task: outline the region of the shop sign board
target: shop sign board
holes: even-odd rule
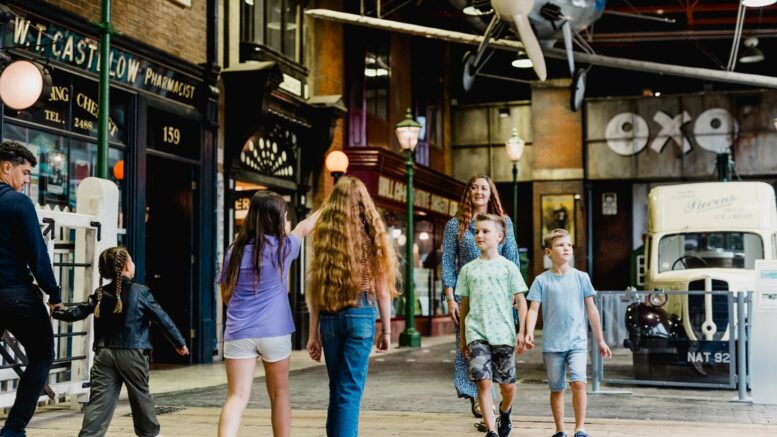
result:
[[[453,216],[457,209],[457,202],[429,192],[425,190],[414,187],[413,193],[414,197],[414,207],[430,210],[440,214]],[[378,196],[387,199],[402,203],[406,203],[406,184],[402,182],[381,175],[379,176],[378,191]]]
[[[39,56],[67,64],[95,74],[99,74],[100,54],[98,41],[93,37],[81,34],[54,23],[36,19],[16,16],[11,23],[13,30],[6,32],[3,43],[5,47],[12,46],[25,48]],[[191,105],[199,98],[199,85],[197,79],[156,63],[125,50],[111,46],[110,60],[110,80]]]
[[[777,155],[770,153],[777,136],[773,126],[774,108],[777,103],[777,91],[755,91],[692,95],[595,100],[588,103],[586,116],[588,176],[592,179],[649,179],[661,177],[709,177],[714,174],[716,155],[720,153],[733,153],[736,159],[736,170],[739,175],[777,172]]]

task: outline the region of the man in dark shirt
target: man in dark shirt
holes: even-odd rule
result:
[[[26,184],[30,183],[30,171],[37,163],[35,156],[20,143],[5,141],[0,144],[0,336],[6,329],[23,345],[28,359],[28,363],[17,387],[15,402],[0,433],[1,437],[14,437],[25,436],[25,429],[33,414],[54,358],[54,347],[52,326],[40,294],[33,283],[33,277],[40,288],[49,295],[49,308],[62,308],[60,289],[57,284],[34,206],[30,198],[20,192]]]

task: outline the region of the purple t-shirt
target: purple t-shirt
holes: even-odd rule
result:
[[[254,244],[246,244],[236,285],[227,307],[227,318],[224,339],[228,341],[250,338],[271,337],[287,335],[293,333],[295,329],[288,297],[287,278],[291,262],[299,256],[301,242],[295,235],[288,235],[285,240],[283,251],[283,277],[277,265],[277,237],[266,235],[263,249],[260,278],[256,281],[252,265]],[[225,256],[224,264],[219,280],[220,284],[225,281],[225,269],[228,264],[231,250]]]

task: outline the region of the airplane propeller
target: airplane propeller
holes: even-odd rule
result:
[[[540,80],[544,81],[547,77],[547,71],[544,56],[537,37],[532,28],[529,19],[529,14],[533,9],[535,0],[491,0],[492,6],[497,15],[505,19],[510,19],[515,23],[517,30],[525,51],[528,57],[532,62],[534,70]]]

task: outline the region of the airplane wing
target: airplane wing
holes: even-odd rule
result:
[[[573,52],[575,62],[628,70],[738,84],[751,86],[777,89],[777,77],[766,76],[677,65],[670,65],[653,62],[620,58],[580,52]],[[417,25],[324,9],[310,9],[305,12],[310,17],[424,37],[462,44],[473,45],[479,45],[483,40],[483,36]],[[489,47],[511,51],[523,50],[523,45],[518,41],[503,39],[496,39],[489,42]],[[546,57],[567,60],[567,54],[564,49],[546,48],[542,50]]]

